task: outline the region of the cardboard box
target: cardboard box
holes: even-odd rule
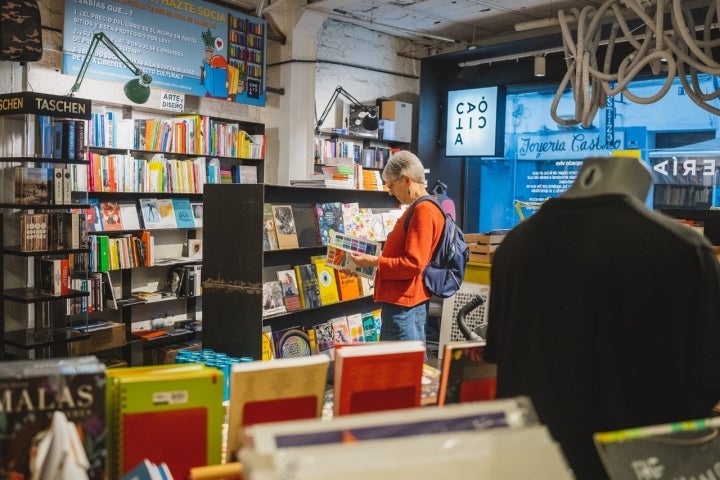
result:
[[[384,120],[389,120],[394,122],[394,135],[388,133],[384,133],[384,139],[405,142],[412,142],[412,123],[413,113],[412,104],[398,101],[381,101],[381,118]],[[391,138],[387,135],[391,135],[395,138]]]
[[[146,365],[151,364],[170,364],[175,363],[175,359],[179,351],[184,350],[188,350],[199,351],[201,348],[201,343],[197,341],[192,341],[190,342],[186,342],[160,346],[150,349],[146,349],[144,357],[144,362]]]
[[[90,337],[89,339],[69,343],[68,346],[70,356],[81,355],[124,346],[126,342],[125,331],[125,325],[121,323],[117,323],[108,328],[104,328],[99,330],[93,331],[89,333]]]

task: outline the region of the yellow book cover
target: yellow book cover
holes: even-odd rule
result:
[[[262,327],[262,360],[264,361],[271,360],[275,358],[275,349],[273,337],[271,328],[268,324]]]
[[[313,355],[304,357],[282,358],[261,362],[238,363],[233,365],[230,378],[230,403],[228,417],[227,451],[228,461],[236,461],[238,453],[242,445],[243,428],[254,424],[310,418],[319,418],[323,408],[330,358],[326,355]]]
[[[324,255],[310,256],[311,262],[315,265],[317,272],[321,303],[324,306],[339,302],[340,298],[334,269],[326,265],[325,259]]]

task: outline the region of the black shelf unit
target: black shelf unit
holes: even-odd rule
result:
[[[262,316],[262,285],[264,268],[286,264],[290,265],[308,263],[310,256],[322,254],[327,250],[319,242],[313,211],[316,202],[358,202],[360,206],[387,210],[397,208],[399,202],[385,192],[348,189],[293,187],[263,184],[206,185],[205,198],[205,225],[203,271],[203,346],[234,356],[248,356],[261,360],[262,326],[268,324],[274,329],[297,325],[312,325],[340,315],[375,309],[372,297],[363,297],[313,309],[301,310],[266,318]],[[264,251],[262,233],[264,203],[292,205],[300,248],[282,250]]]

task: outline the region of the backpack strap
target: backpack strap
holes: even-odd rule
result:
[[[438,209],[443,213],[444,218],[446,214],[441,206],[433,196],[429,195],[424,195],[417,199],[410,207],[404,223],[404,229],[407,233],[407,231],[412,215],[417,204],[423,201],[430,201],[437,206]]]

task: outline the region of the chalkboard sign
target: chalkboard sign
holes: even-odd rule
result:
[[[601,459],[611,480],[645,480],[718,478],[720,463],[720,417],[611,432],[595,433],[594,440]]]

